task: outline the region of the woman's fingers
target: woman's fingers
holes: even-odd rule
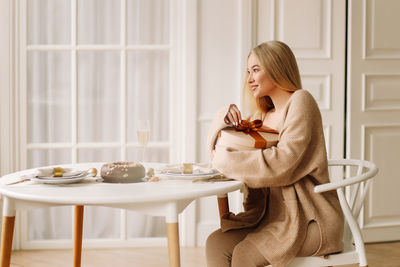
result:
[[[224,119],[224,121],[226,124],[230,124],[230,121],[227,115],[226,115]]]
[[[230,112],[229,110],[225,118],[225,120],[226,118],[228,122],[227,123],[227,124],[231,124],[234,125],[234,119],[231,113]]]
[[[225,123],[230,124],[234,124],[232,125],[237,126],[241,121],[241,113],[240,111],[235,104],[231,104],[227,114],[225,117]]]
[[[237,126],[241,121],[241,113],[237,106],[235,104],[234,106],[233,104],[232,109],[234,112],[234,118]]]

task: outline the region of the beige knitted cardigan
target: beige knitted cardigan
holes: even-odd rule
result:
[[[248,186],[245,193],[244,212],[236,215],[232,214],[225,214],[221,220],[221,231],[251,227],[256,227],[246,238],[254,244],[268,261],[274,266],[285,266],[295,257],[301,248],[304,241],[308,225],[312,221],[316,221],[321,233],[320,247],[314,255],[324,255],[341,251],[343,247],[342,240],[344,219],[337,196],[335,191],[318,194],[313,192],[314,185],[329,182],[326,151],[321,116],[317,104],[311,94],[304,90],[297,90],[292,95],[285,106],[284,115],[278,127],[279,137],[279,142],[277,146],[268,149],[246,150],[239,151],[232,148],[215,145],[219,131],[227,126],[223,121],[229,107],[225,107],[216,114],[212,123],[208,137],[208,146],[213,166],[228,177],[242,181]]]

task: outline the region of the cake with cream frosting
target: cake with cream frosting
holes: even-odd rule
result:
[[[131,182],[143,182],[142,178],[146,177],[146,171],[144,167],[141,163],[137,162],[109,162],[104,164],[101,168],[101,176],[104,180],[104,182],[124,183]]]

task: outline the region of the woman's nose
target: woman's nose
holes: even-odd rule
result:
[[[248,75],[247,83],[252,83],[254,80],[251,73]]]

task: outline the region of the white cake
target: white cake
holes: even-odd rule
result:
[[[142,178],[144,178],[146,174],[145,169],[143,165],[137,162],[111,162],[103,164],[101,171],[101,176],[104,180],[104,182],[120,183],[137,182],[143,182]]]

